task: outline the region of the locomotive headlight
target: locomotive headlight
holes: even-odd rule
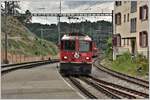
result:
[[[64,56],[64,59],[67,59],[67,56]]]
[[[91,58],[87,57],[85,58],[88,60]]]

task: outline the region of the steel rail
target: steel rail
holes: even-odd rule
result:
[[[79,90],[87,96],[89,97],[87,98],[94,99],[99,99],[91,93],[82,86],[81,86],[80,82],[73,78],[74,77],[69,77],[69,79]]]
[[[54,63],[59,62],[55,60],[53,61],[48,61],[38,62],[26,64],[24,64],[13,66],[10,67],[10,65],[8,68],[6,67],[1,70],[1,74],[3,75],[9,72],[17,70],[23,68],[31,68],[37,66],[39,66],[45,64]]]
[[[102,86],[98,86],[97,84],[89,82],[88,80],[81,78],[79,79],[85,82],[93,87],[99,91],[114,99],[121,99],[121,96],[118,95],[113,93],[114,92],[111,92],[103,87]]]
[[[118,74],[122,74],[121,75],[126,77],[131,78],[138,81],[149,84],[149,81],[138,78],[136,78],[132,76],[130,76],[126,74],[121,73],[110,69],[106,67],[101,64],[98,64],[101,66],[106,69]]]
[[[1,65],[1,68],[10,67],[20,65],[26,64],[35,63],[46,61],[51,61],[49,60],[40,60],[38,61],[33,61],[20,63],[9,64]],[[53,61],[59,61],[59,59],[53,59]]]
[[[119,99],[125,98],[132,99],[141,98],[141,97],[127,92],[125,91],[120,90],[113,87],[108,86],[100,83],[96,83],[92,81],[87,78],[83,78],[81,79],[87,83],[87,84],[91,85],[96,88],[98,89],[103,87],[105,90],[106,91],[108,92],[106,93],[105,94],[113,98],[114,100],[114,96],[119,97],[116,99],[120,98]],[[112,93],[111,94],[111,95],[109,94]]]
[[[111,69],[106,67],[101,64],[100,65],[100,60],[98,61],[99,63],[98,64],[102,67],[108,70],[121,75],[126,77],[131,78],[138,81],[142,81],[141,82],[149,84],[149,81],[138,78],[125,74],[117,71],[111,70]],[[97,60],[100,59],[99,57]]]
[[[116,71],[111,71],[113,70],[107,69],[107,68],[100,65],[99,66],[94,63],[93,65],[100,70],[109,74],[112,76],[114,76],[121,79],[131,83],[133,83],[140,86],[147,88],[149,88],[149,84],[146,82],[139,81],[138,79],[136,80],[130,77],[126,76],[125,75],[121,73],[117,73]]]
[[[149,94],[138,91],[125,87],[122,86],[117,84],[112,83],[99,79],[92,77],[94,76],[90,76],[88,77],[95,81],[99,83],[108,85],[113,87],[116,88],[129,92],[133,94],[134,94],[147,98],[149,98]]]

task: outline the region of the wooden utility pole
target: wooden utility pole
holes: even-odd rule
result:
[[[5,8],[4,19],[5,33],[5,58],[4,63],[7,64],[9,63],[7,57],[7,47],[8,43],[7,34],[7,18],[8,6],[9,2],[5,1]]]
[[[8,55],[8,37],[7,24],[7,18],[8,16],[12,16],[15,15],[15,2],[19,2],[17,1],[4,1],[5,7],[4,15],[4,19],[5,33],[5,56],[4,63],[7,64],[9,63],[7,55]]]

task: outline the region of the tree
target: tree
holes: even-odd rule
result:
[[[6,14],[7,15],[11,15],[18,14],[19,13],[18,9],[20,9],[20,7],[17,1],[6,1],[3,3],[1,3],[1,7],[2,15]]]
[[[108,47],[105,52],[105,54],[111,61],[112,59],[112,37],[110,37],[107,41],[107,47]]]
[[[26,23],[30,23],[32,18],[31,13],[29,10],[26,10],[25,13],[25,21]]]
[[[26,9],[25,14],[20,14],[22,15],[17,17],[19,21],[21,21],[23,23],[30,23],[32,18],[31,13],[28,9],[27,11]]]

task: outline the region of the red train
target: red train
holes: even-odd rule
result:
[[[98,55],[98,47],[97,49],[96,44],[93,40],[92,45],[92,53],[93,53],[92,57],[97,57]]]
[[[92,67],[92,54],[93,56],[92,51],[93,47],[92,46],[92,39],[88,36],[83,34],[77,33],[71,33],[73,34],[65,35],[61,38],[60,56],[60,73],[67,75],[76,75],[74,74],[81,75],[87,75],[91,73]]]

